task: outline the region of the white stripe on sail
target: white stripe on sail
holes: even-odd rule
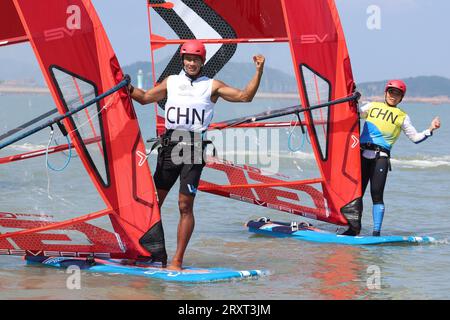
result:
[[[194,11],[189,7],[184,4],[181,0],[170,0],[174,5],[173,9],[190,29],[191,31],[197,39],[222,39],[222,37],[204,20]],[[206,62],[219,50],[222,45],[220,44],[206,44],[207,51]]]

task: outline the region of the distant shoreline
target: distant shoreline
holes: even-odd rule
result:
[[[45,87],[26,87],[12,86],[8,86],[0,85],[0,93],[5,94],[50,94],[49,88]]]
[[[431,104],[435,105],[444,104],[450,104],[450,97],[444,96],[437,96],[435,97],[405,97],[403,101],[405,102],[418,103]],[[362,96],[361,101],[384,101],[384,96],[374,96],[366,97]]]
[[[437,96],[435,97],[405,97],[404,102],[432,104],[436,105],[441,104],[450,104],[450,97],[444,96]],[[255,98],[260,99],[298,99],[298,93],[279,93],[261,92],[256,94]],[[362,96],[361,101],[383,101],[385,97],[381,96]]]
[[[26,87],[4,86],[0,85],[0,94],[50,94],[49,88],[44,87]],[[442,104],[450,104],[450,97],[444,96],[438,96],[436,97],[405,97],[404,102],[418,103],[431,104],[437,105]],[[298,99],[298,93],[284,93],[262,92],[258,92],[255,97],[257,99]],[[361,101],[383,101],[385,97],[381,96],[370,96],[366,97],[362,96]]]

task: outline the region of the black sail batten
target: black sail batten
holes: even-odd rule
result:
[[[53,115],[54,114],[58,113],[58,109],[57,108],[53,108],[53,109],[38,116],[30,120],[29,121],[18,126],[1,135],[0,136],[0,141],[1,141],[37,123]],[[74,99],[69,101],[68,100],[68,104],[72,104],[74,102],[78,99]],[[88,95],[95,93],[93,92],[89,92]]]
[[[91,100],[72,110],[62,115],[60,115],[38,126],[23,133],[12,139],[6,141],[0,144],[0,150],[12,144],[21,140],[57,123],[77,113],[94,104],[108,96],[127,86],[129,83],[129,79],[123,79],[120,83],[109,90]]]
[[[236,33],[228,23],[206,4],[200,1],[189,1],[183,0],[182,2],[196,13],[201,18],[207,23],[224,39],[233,39],[237,38]],[[214,78],[219,71],[230,61],[237,49],[237,44],[222,44],[220,48],[206,63],[202,70],[202,74],[210,78]],[[169,26],[170,26],[180,39],[196,39],[194,34],[182,18],[174,10],[160,7],[152,7]],[[182,63],[180,55],[180,46],[172,57],[162,73],[157,79],[157,83],[160,83],[170,75],[179,74],[182,70]],[[164,109],[167,99],[164,99],[157,103],[160,108]],[[152,0],[152,4],[164,4],[165,0]]]
[[[224,122],[218,123],[215,129],[224,129],[240,125],[240,124],[249,123],[271,119],[293,114],[299,115],[300,113],[313,110],[327,107],[351,101],[357,101],[361,96],[360,92],[355,92],[354,94],[348,97],[339,99],[316,105],[311,106],[308,108],[304,108],[300,105],[290,106],[290,107],[274,110],[264,112],[253,115],[243,117],[230,120]],[[300,117],[299,119],[300,126],[302,124]]]
[[[51,110],[38,116],[27,122],[20,125],[15,128],[10,130],[4,134],[0,135],[0,141],[1,141],[35,124],[42,120],[43,120],[52,115],[58,112],[58,109],[55,108]]]

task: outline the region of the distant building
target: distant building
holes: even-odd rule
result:
[[[138,70],[137,79],[137,86],[139,89],[143,89],[144,87],[144,74],[142,69],[140,69]]]

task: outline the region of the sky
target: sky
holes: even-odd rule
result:
[[[336,0],[344,30],[355,76],[359,81],[376,80],[381,80],[389,78],[403,78],[422,75],[437,75],[450,78],[450,65],[448,61],[450,54],[450,41],[449,37],[450,23],[448,16],[450,9],[450,1],[446,0]],[[381,24],[380,29],[369,29],[366,24],[370,15],[366,10],[373,5],[380,7]]]
[[[450,43],[448,33],[450,29],[450,20],[447,15],[450,10],[450,1],[446,0],[336,0],[347,42],[355,78],[357,82],[377,81],[392,78],[403,78],[424,75],[436,75],[450,78],[450,64],[446,61],[450,55]],[[150,50],[146,0],[130,0],[124,1],[92,0],[103,23],[121,65],[125,65],[138,61],[150,61]],[[0,60],[10,59],[26,62],[34,59],[30,48],[23,45],[0,49]],[[280,56],[277,51],[268,55],[267,65],[283,70],[286,61],[291,61],[289,56]],[[250,57],[246,55],[237,58],[250,63]]]

